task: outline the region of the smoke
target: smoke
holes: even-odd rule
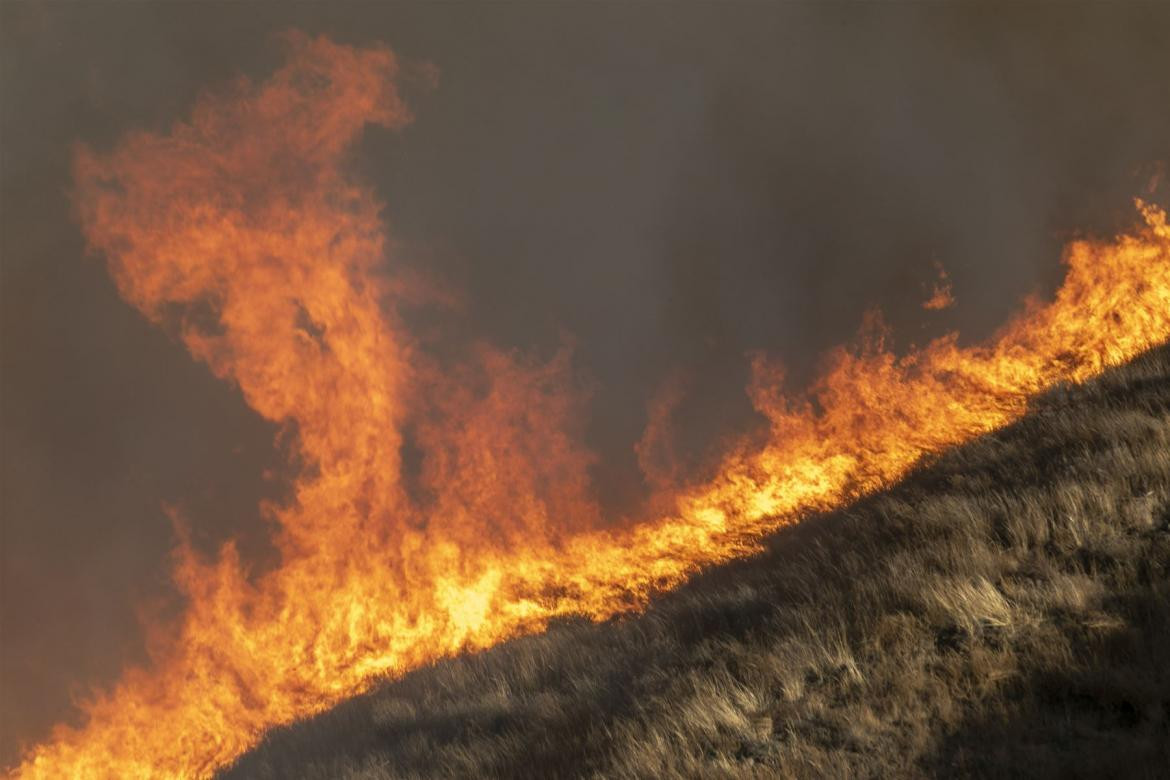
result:
[[[464,333],[545,356],[508,367],[509,382],[539,389],[560,382],[541,367],[559,361],[564,331],[576,340],[572,364],[593,377],[591,398],[555,402],[568,419],[588,410],[587,441],[598,456],[550,466],[550,476],[589,468],[606,506],[628,506],[647,490],[634,447],[647,423],[646,400],[674,371],[691,378],[670,416],[674,453],[691,464],[720,449],[720,437],[758,423],[744,389],[752,349],[781,356],[792,386],[809,379],[825,349],[852,336],[865,309],[880,306],[902,345],[954,327],[977,338],[1002,322],[1024,293],[1052,289],[1059,244],[1076,230],[1110,234],[1131,221],[1128,199],[1144,184],[1152,161],[1170,159],[1170,54],[1157,34],[1168,21],[1163,9],[1102,7],[1005,9],[712,7],[655,8],[506,6],[486,12],[368,6],[128,9],[5,5],[3,58],[4,491],[4,756],[66,712],[69,687],[111,676],[136,643],[132,605],[158,590],[171,537],[161,502],[184,502],[196,545],[212,550],[228,535],[263,540],[267,530],[254,519],[257,500],[282,498],[281,460],[270,448],[274,430],[125,309],[97,263],[85,263],[66,200],[69,146],[80,137],[102,149],[129,126],[167,127],[206,85],[271,69],[270,31],[294,25],[349,41],[388,40],[396,50],[442,67],[443,86],[416,101],[418,120],[399,135],[373,135],[352,159],[384,200],[398,255],[411,271],[465,292]],[[947,267],[958,304],[938,313],[919,308],[936,261]],[[433,402],[467,408],[469,432],[481,416],[522,413],[501,388],[494,406],[470,407],[454,396]],[[425,473],[428,485],[469,466],[454,459]],[[402,312],[412,334],[429,315],[425,306]]]

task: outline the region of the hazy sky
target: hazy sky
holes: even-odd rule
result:
[[[179,505],[208,549],[230,534],[262,547],[255,504],[282,487],[272,428],[251,414],[238,395],[119,299],[99,257],[87,257],[69,206],[70,145],[80,141],[103,149],[131,128],[163,129],[186,113],[197,93],[242,73],[263,78],[281,59],[271,34],[292,27],[351,43],[383,41],[408,60],[435,64],[439,87],[411,96],[417,120],[402,132],[370,132],[357,162],[383,198],[398,260],[463,292],[468,300],[463,332],[548,353],[566,332],[577,340],[577,364],[595,384],[589,438],[602,456],[597,482],[609,505],[625,504],[642,489],[632,448],[645,422],[645,402],[668,376],[682,376],[689,391],[680,420],[686,454],[696,459],[722,436],[750,425],[744,352],[765,347],[806,378],[823,349],[849,339],[867,307],[882,307],[904,346],[955,327],[975,339],[1002,322],[1026,293],[1050,291],[1060,277],[1059,246],[1071,236],[1120,230],[1134,222],[1130,201],[1170,157],[1170,6],[1091,3],[945,9],[929,4],[742,3],[407,4],[17,3],[0,4],[0,103],[3,567],[0,583],[0,764],[68,711],[68,699],[141,655],[135,613],[165,597],[171,530],[162,506]],[[950,273],[958,305],[941,313],[922,310],[938,262]]]

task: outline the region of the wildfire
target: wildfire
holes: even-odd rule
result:
[[[920,457],[1004,425],[1024,413],[1029,397],[1059,382],[1083,380],[1170,337],[1170,233],[1164,211],[1139,203],[1145,225],[1112,243],[1076,242],[1066,250],[1067,280],[1050,303],[1032,302],[988,344],[961,348],[953,335],[897,358],[873,334],[859,351],[836,350],[823,377],[799,397],[781,392],[777,367],[757,358],[750,397],[771,425],[766,442],[738,446],[709,483],[677,490],[673,511],[635,523],[604,526],[588,485],[589,458],[572,429],[580,401],[569,380],[567,352],[544,364],[484,346],[456,368],[431,362],[406,331],[396,310],[406,292],[386,274],[386,236],[376,195],[346,171],[346,154],[367,124],[398,128],[410,118],[397,90],[398,64],[385,47],[358,49],[289,34],[289,61],[264,84],[243,81],[198,101],[191,117],[164,134],[133,132],[107,155],[80,148],[75,161],[78,213],[89,247],[105,257],[122,296],[154,322],[175,324],[190,353],[237,387],[255,412],[294,431],[295,496],[285,505],[261,507],[273,521],[280,565],[253,578],[230,543],[210,562],[180,545],[174,579],[187,599],[186,613],[153,650],[152,660],[85,705],[86,722],[78,728],[59,726],[15,771],[25,777],[207,776],[249,748],[267,728],[318,712],[386,675],[398,675],[445,656],[543,629],[554,616],[580,613],[599,620],[643,605],[652,594],[676,585],[701,567],[753,552],[762,536],[813,512],[835,507],[904,475]],[[399,457],[407,430],[424,456],[417,486],[406,485]]]

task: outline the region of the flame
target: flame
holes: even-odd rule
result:
[[[1059,382],[1084,380],[1170,337],[1170,233],[1163,210],[1138,202],[1145,225],[1112,242],[1077,241],[1066,249],[1067,280],[1050,303],[1033,302],[987,344],[961,348],[952,334],[902,358],[890,353],[872,326],[860,349],[834,351],[823,376],[802,396],[783,393],[779,368],[763,357],[755,359],[751,399],[769,422],[767,439],[746,441],[727,454],[713,480],[677,491],[671,511],[634,523],[605,525],[588,489],[589,457],[572,426],[582,399],[569,382],[567,350],[545,363],[480,345],[462,366],[440,367],[410,337],[396,312],[404,293],[383,271],[388,244],[376,195],[346,171],[346,154],[367,124],[398,128],[411,118],[397,91],[398,63],[385,47],[358,49],[290,33],[288,62],[262,85],[240,80],[223,93],[200,98],[190,119],[165,134],[134,132],[107,155],[80,148],[75,163],[79,217],[90,248],[105,256],[121,295],[155,323],[175,323],[190,354],[237,387],[255,412],[294,431],[295,496],[284,505],[261,507],[274,524],[280,566],[252,577],[230,543],[210,562],[180,544],[174,578],[188,602],[182,618],[152,648],[152,660],[88,702],[81,727],[60,726],[14,770],[19,777],[204,777],[250,748],[267,728],[318,712],[383,677],[545,627],[552,617],[579,613],[598,620],[635,608],[705,566],[753,552],[766,533],[891,483],[926,455],[1004,425],[1025,412],[1029,397]],[[424,455],[416,489],[406,485],[400,455],[408,428]]]
[[[949,277],[942,265],[936,263],[936,268],[938,272],[938,277],[933,287],[930,297],[922,303],[922,308],[931,311],[938,311],[951,307],[955,302]]]

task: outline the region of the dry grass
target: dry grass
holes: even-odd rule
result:
[[[1170,776],[1170,351],[1159,350],[1086,386],[1066,388],[1041,400],[1022,423],[941,456],[889,491],[775,535],[766,554],[708,572],[637,617],[598,626],[571,622],[483,653],[437,664],[350,701],[313,720],[276,731],[226,774],[227,778],[640,777]]]

